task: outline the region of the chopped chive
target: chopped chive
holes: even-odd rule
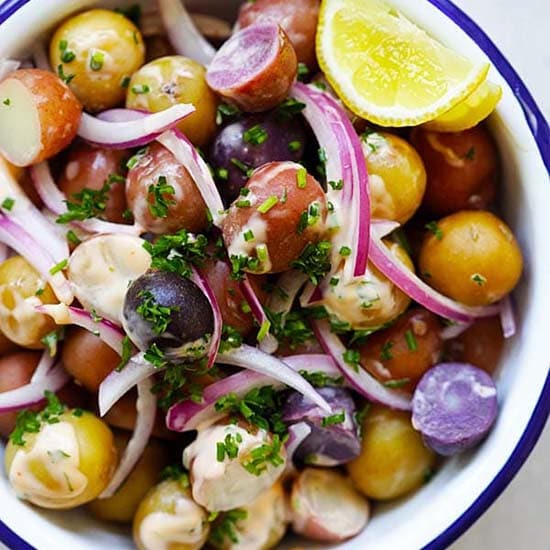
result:
[[[230,159],[230,162],[240,170],[249,178],[253,171],[253,168],[249,166],[235,157],[234,157]]]
[[[51,268],[49,271],[51,275],[54,275],[65,269],[68,264],[68,260],[64,259]]]
[[[90,68],[94,71],[99,71],[103,67],[104,59],[104,53],[99,51],[95,51],[91,56],[90,61]]]
[[[329,282],[330,286],[337,286],[339,282],[339,278],[337,277],[331,277],[330,281]]]
[[[246,314],[251,313],[251,308],[247,301],[242,301],[240,305],[240,308],[242,312]]]
[[[276,196],[272,195],[266,199],[256,210],[262,214],[266,213],[278,203],[278,199]]]
[[[140,84],[132,86],[131,91],[135,94],[144,94],[149,92],[150,90],[149,86],[145,84]]]
[[[9,197],[5,198],[1,205],[2,208],[8,211],[11,211],[15,203],[15,199],[11,198],[12,197]]]
[[[299,63],[298,64],[297,75],[297,79],[302,82],[306,81],[310,71],[306,63],[301,62]]]
[[[329,181],[328,183],[330,187],[334,190],[339,190],[343,189],[343,187],[344,183],[342,179],[340,179],[336,181]]]
[[[73,230],[69,230],[66,235],[67,240],[71,243],[75,245],[77,245],[81,243],[81,241],[79,238]]]
[[[305,188],[307,183],[307,173],[306,169],[302,167],[297,170],[296,175],[296,179],[297,187],[301,189]]]
[[[405,333],[405,338],[407,345],[408,349],[411,351],[417,351],[418,347],[418,344],[415,336],[412,331],[413,330],[407,330]]]
[[[131,78],[130,76],[124,76],[121,81],[120,86],[123,88],[128,88]]]
[[[290,152],[295,152],[299,151],[302,145],[300,141],[295,140],[288,143],[288,148]]]
[[[433,221],[426,224],[425,227],[428,230],[435,236],[437,240],[441,240],[443,236],[443,232],[438,225],[437,221]]]
[[[253,241],[254,239],[254,234],[252,230],[250,229],[246,231],[245,232],[243,235],[244,240],[247,242]]]
[[[244,141],[253,145],[260,145],[264,143],[268,138],[268,133],[260,124],[256,124],[248,129],[243,133],[243,139]]]
[[[239,195],[242,196],[248,196],[250,193],[250,189],[246,187],[242,187],[239,192]]]
[[[472,161],[475,159],[476,152],[475,147],[471,146],[469,149],[466,153],[463,158],[467,160]]]
[[[323,418],[321,422],[322,427],[325,427],[338,424],[345,422],[345,412],[344,410],[340,411],[340,412]]]
[[[225,168],[217,168],[215,171],[215,175],[217,179],[224,181],[228,181],[228,170]]]
[[[256,246],[256,253],[259,260],[259,261],[263,263],[267,261],[269,257],[267,246],[265,244],[261,244],[261,245]]]
[[[251,204],[249,200],[246,199],[242,199],[235,202],[235,206],[238,208],[246,208],[251,206]]]
[[[7,98],[3,100],[3,104],[7,106],[9,106],[11,104],[11,100],[8,98]]]
[[[269,332],[271,324],[269,320],[265,319],[262,323],[257,335],[257,341],[259,342],[263,341],[263,340]]]
[[[487,279],[482,275],[478,273],[476,273],[471,276],[471,280],[476,283],[480,286],[483,286],[487,281]]]
[[[391,350],[394,344],[394,342],[390,340],[390,341],[385,342],[380,353],[380,359],[383,361],[388,361],[392,359],[393,359],[393,354],[392,356]]]
[[[384,386],[392,389],[399,388],[406,386],[410,381],[410,378],[402,378],[404,379],[389,380],[383,383]]]
[[[340,256],[345,257],[346,257],[350,256],[351,252],[351,248],[347,246],[342,246],[339,251]]]

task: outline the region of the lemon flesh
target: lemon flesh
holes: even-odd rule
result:
[[[485,78],[489,67],[488,63],[473,63],[459,54],[445,47],[411,22],[402,14],[381,0],[324,0],[322,4],[316,42],[319,63],[328,80],[349,109],[361,117],[384,126],[400,126],[417,125],[435,118],[449,110],[473,92]]]

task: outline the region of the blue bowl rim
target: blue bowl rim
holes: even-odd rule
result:
[[[463,514],[434,539],[425,546],[423,550],[444,550],[478,520],[511,482],[531,453],[543,430],[550,413],[550,370],[541,394],[523,434],[507,461],[487,487]],[[536,142],[546,169],[550,176],[550,127],[530,92],[516,71],[490,38],[468,15],[449,0],[427,0],[456,24],[478,44],[511,88],[523,111],[527,123]],[[0,540],[13,550],[35,550],[35,549],[0,520]],[[5,0],[0,6],[0,24],[7,19],[31,0]]]

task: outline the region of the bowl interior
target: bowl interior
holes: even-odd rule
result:
[[[497,111],[490,119],[490,126],[498,142],[501,154],[503,179],[500,192],[502,213],[517,235],[525,257],[525,270],[521,283],[514,294],[519,330],[517,335],[507,343],[502,363],[497,375],[500,411],[496,426],[486,441],[478,449],[447,461],[432,481],[415,494],[398,502],[377,506],[366,532],[337,548],[368,548],[372,550],[417,549],[429,544],[470,508],[470,513],[481,503],[474,504],[508,462],[523,434],[542,393],[548,371],[549,356],[545,340],[545,314],[550,308],[550,250],[545,239],[550,232],[550,221],[545,205],[550,203],[550,187],[548,177],[535,142],[511,87],[493,67],[489,78],[503,86],[504,94]],[[32,545],[44,550],[57,549],[63,545],[72,549],[92,549],[105,545],[111,548],[133,548],[127,530],[96,522],[80,510],[60,513],[38,510],[19,501],[10,490],[4,477],[0,476],[0,520]],[[46,3],[33,0],[3,24],[1,31],[0,57],[28,57],[36,40],[45,36],[54,24],[73,12],[95,5],[111,7],[134,3],[136,1],[75,1],[51,0]],[[474,59],[485,59],[485,54],[463,31],[428,1],[390,0],[394,5],[443,42]],[[225,13],[229,19],[234,15],[239,0],[196,0],[186,3],[205,13]],[[484,500],[493,498],[488,490]],[[307,548],[317,547],[307,542]],[[144,8],[151,3],[143,1]]]

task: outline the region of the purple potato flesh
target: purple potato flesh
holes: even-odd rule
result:
[[[415,429],[420,431],[427,446],[440,455],[449,456],[462,452],[476,445],[487,435],[495,421],[498,407],[496,387],[492,379],[485,371],[466,363],[442,363],[430,369],[423,377],[414,392],[412,422]]]
[[[311,426],[311,432],[298,447],[293,458],[300,462],[322,466],[334,466],[347,463],[360,455],[361,447],[355,415],[356,410],[354,401],[347,390],[334,387],[324,387],[317,390],[331,406],[333,411],[332,415],[328,414],[302,395],[297,393],[291,394],[287,400],[283,409],[283,421],[289,424],[304,422]],[[341,419],[343,412],[343,421]]]

